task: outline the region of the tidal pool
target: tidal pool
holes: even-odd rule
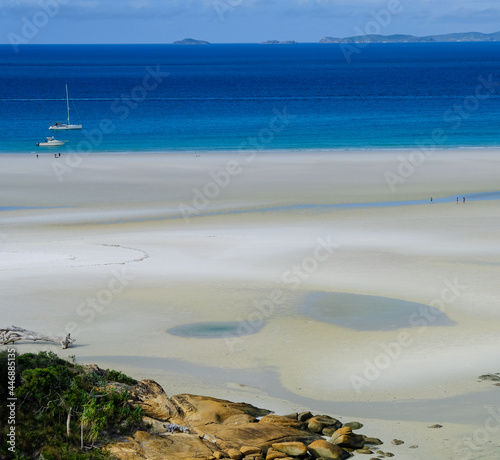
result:
[[[233,322],[208,322],[190,323],[177,326],[171,328],[166,331],[167,333],[178,336],[204,339],[215,338],[238,337],[247,336],[258,332],[262,328],[251,328],[245,327],[245,323],[235,321]]]
[[[378,331],[427,326],[451,326],[455,324],[447,315],[437,308],[428,305],[391,298],[377,296],[343,293],[316,292],[307,295],[299,311],[302,315],[310,317],[318,321],[324,322],[359,331]]]

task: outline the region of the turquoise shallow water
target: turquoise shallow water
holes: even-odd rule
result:
[[[178,336],[203,339],[232,337],[241,337],[259,332],[260,327],[250,329],[242,327],[242,323],[236,321],[234,322],[209,322],[189,323],[173,327],[167,330],[167,333]]]
[[[331,323],[342,327],[359,331],[370,331],[389,330],[426,326],[450,326],[455,324],[445,313],[431,306],[392,298],[346,293],[333,293],[320,292],[309,294],[299,311],[304,315],[309,316],[318,321]]]
[[[500,43],[423,43],[419,44],[375,44],[368,46],[348,64],[338,45],[300,44],[291,46],[255,45],[218,45],[188,47],[169,45],[53,45],[21,46],[17,55],[9,45],[0,45],[0,152],[28,153],[42,150],[34,145],[54,133],[48,130],[49,123],[66,119],[65,84],[69,86],[72,123],[83,123],[84,130],[57,132],[56,137],[69,142],[64,147],[46,148],[42,151],[168,151],[248,149],[410,148],[433,142],[437,147],[500,146],[500,52]],[[441,133],[437,142],[430,140],[436,129]]]

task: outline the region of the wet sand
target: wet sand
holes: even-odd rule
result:
[[[348,418],[366,419],[367,434],[406,440],[405,446],[384,446],[402,458],[489,458],[498,444],[498,432],[484,431],[490,439],[478,436],[498,406],[491,383],[476,381],[479,375],[498,371],[500,353],[498,287],[500,269],[499,150],[443,150],[422,158],[412,151],[372,151],[127,154],[104,154],[56,159],[51,155],[0,155],[0,208],[25,207],[0,210],[2,322],[47,333],[73,333],[77,346],[64,352],[51,345],[19,343],[18,352],[49,349],[78,360],[121,369],[139,379],[154,378],[170,394],[185,392],[242,400],[277,410],[307,408]],[[334,320],[346,306],[347,299],[378,299],[378,311],[398,319],[387,327],[364,301],[358,308],[367,314],[352,327]],[[307,309],[315,295],[323,299],[319,313],[309,314]],[[426,428],[434,422],[446,425],[440,430]],[[167,333],[173,328],[184,333]],[[412,443],[421,447],[407,450]]]

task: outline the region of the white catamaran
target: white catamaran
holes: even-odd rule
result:
[[[67,112],[67,123],[56,122],[55,124],[50,125],[49,129],[52,130],[73,130],[82,129],[82,125],[80,124],[71,124],[70,121],[70,116],[69,112],[70,112],[69,102],[68,87],[66,83],[66,90]]]

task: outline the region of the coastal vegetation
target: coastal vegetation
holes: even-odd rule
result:
[[[125,389],[126,385],[132,385],[137,382],[120,372],[110,370],[104,371],[94,366],[83,366],[60,358],[53,352],[28,353],[16,356],[14,366],[9,366],[8,352],[3,350],[0,354],[0,400],[7,402],[12,388],[7,387],[9,369],[14,369],[15,375],[14,393],[15,397],[15,448],[8,442],[9,424],[4,422],[7,418],[8,407],[4,403],[0,408],[0,418],[2,422],[0,426],[0,458],[60,460],[107,459],[112,457],[100,448],[114,437],[131,433],[142,425],[143,409],[129,403],[130,396]]]
[[[382,441],[352,432],[364,426],[357,422],[343,424],[337,419],[327,415],[314,415],[309,411],[280,416],[246,403],[235,403],[208,397],[185,394],[168,397],[160,385],[151,380],[137,381],[116,370],[104,370],[95,365],[80,365],[71,360],[62,359],[52,352],[29,353],[18,355],[13,348],[0,352],[0,398],[11,403],[0,408],[2,423],[0,427],[0,459],[32,460],[99,460],[139,458],[165,458],[182,459],[195,457],[215,460],[224,458],[261,460],[289,456],[313,459],[318,458],[345,459],[355,453],[373,453],[369,446],[379,446]],[[323,436],[331,437],[328,443]]]

